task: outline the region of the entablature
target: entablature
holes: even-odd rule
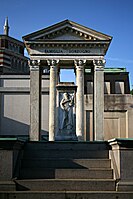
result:
[[[28,41],[26,44],[27,49],[30,56],[33,55],[70,55],[68,56],[75,55],[99,55],[103,56],[105,55],[109,45],[109,42],[107,41],[86,41],[88,42],[82,41],[53,41],[32,41],[34,42]]]
[[[83,26],[69,20],[66,20],[44,29],[43,29],[30,34],[23,37],[26,47],[30,56],[30,58],[34,56],[44,57],[45,56],[62,56],[60,57],[69,56],[104,56],[106,53],[109,47],[112,37]]]

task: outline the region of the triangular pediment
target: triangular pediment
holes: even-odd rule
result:
[[[98,40],[104,40],[108,41],[112,39],[112,37],[96,31],[86,27],[78,24],[69,20],[66,20],[51,26],[35,32],[25,36],[22,38],[26,41],[31,40],[29,41],[46,40],[82,40],[91,40],[89,41]]]

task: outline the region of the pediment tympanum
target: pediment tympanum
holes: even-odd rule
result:
[[[24,42],[29,53],[30,54],[41,54],[45,55],[61,54],[66,55],[70,54],[74,54],[99,55],[105,55],[110,43],[112,39],[112,37],[83,26],[69,20],[66,20],[61,22],[43,29],[32,33],[23,37]]]
[[[66,20],[51,26],[38,31],[32,33],[23,37],[25,41],[26,40],[111,40],[112,37],[96,31],[86,27],[78,24],[69,20]]]

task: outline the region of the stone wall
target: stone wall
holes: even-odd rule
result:
[[[26,75],[1,75],[0,78],[0,136],[5,135],[29,135],[30,115],[30,76]],[[115,137],[120,138],[129,138],[133,137],[133,131],[132,133],[133,125],[133,96],[129,94],[105,94],[104,101],[104,136],[105,140],[111,139]],[[41,121],[41,134],[47,136],[49,127],[48,128],[49,120],[49,75],[42,75],[42,107],[41,116],[42,114]],[[85,137],[86,140],[93,140],[93,94],[86,94],[84,99],[85,109],[85,123],[84,127]]]
[[[133,96],[129,94],[121,95],[123,94],[112,94],[110,95],[105,95],[104,100],[104,139],[106,140],[111,139],[115,137],[120,138],[132,138],[133,136],[132,127],[133,129],[133,123],[132,125],[133,117]],[[85,129],[86,139],[89,140],[93,140],[93,112],[92,114],[93,106],[93,95],[85,95],[85,116],[86,120],[85,125]]]
[[[30,119],[30,76],[26,75],[1,75],[0,78],[0,136],[3,135],[28,135],[29,133]],[[42,122],[42,126],[41,128],[42,134],[48,134],[48,117],[49,97],[49,89],[48,91],[49,83],[49,76],[45,75],[46,76],[42,76],[42,116],[41,118]]]

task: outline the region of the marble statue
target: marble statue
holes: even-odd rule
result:
[[[68,131],[70,133],[73,128],[74,123],[73,120],[73,112],[74,100],[74,96],[69,94],[70,93],[65,93],[64,92],[63,97],[60,103],[60,106],[63,112],[61,120],[61,129],[62,133],[64,130],[64,132]]]

